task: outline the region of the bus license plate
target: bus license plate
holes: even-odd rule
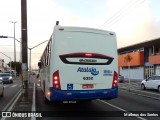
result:
[[[94,85],[92,84],[82,84],[82,88],[85,89],[94,88]]]

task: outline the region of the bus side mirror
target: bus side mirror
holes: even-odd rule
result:
[[[38,66],[41,68],[42,63],[40,62],[38,62]]]
[[[37,74],[37,78],[39,78],[39,74]]]

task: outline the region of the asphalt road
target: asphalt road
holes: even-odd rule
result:
[[[69,119],[72,120],[78,119],[80,120],[84,119],[105,120],[117,120],[121,119],[126,120],[156,120],[160,119],[160,117],[148,117],[141,116],[133,117],[125,117],[124,114],[127,113],[131,115],[132,113],[135,115],[140,115],[141,113],[145,113],[142,115],[149,115],[153,113],[155,113],[155,115],[157,115],[156,113],[157,111],[159,116],[160,116],[160,101],[153,99],[137,95],[134,93],[129,92],[126,90],[119,90],[119,97],[115,99],[111,100],[94,100],[90,102],[86,102],[68,103],[58,103],[46,105],[43,100],[43,95],[42,91],[38,88],[36,90],[36,110],[39,112],[49,111],[48,113],[52,114],[53,115],[52,117],[48,117],[38,118],[37,120],[63,120]],[[71,111],[73,116],[75,113],[74,117],[66,117]],[[54,117],[55,114],[60,114],[60,117]],[[79,113],[77,117],[76,115],[77,113]],[[86,114],[90,114],[87,117]]]
[[[3,97],[0,97],[0,110],[1,112],[4,108],[14,96],[21,88],[21,84],[22,84],[20,79],[19,78],[15,78],[14,77],[13,82],[12,84],[4,84],[4,93]]]

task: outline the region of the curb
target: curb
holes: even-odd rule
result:
[[[34,82],[33,91],[32,104],[32,112],[35,112],[36,111],[36,107],[35,104],[36,106],[35,101],[35,84]],[[31,117],[31,120],[36,120],[36,117]]]
[[[134,94],[145,97],[150,98],[157,100],[159,100],[160,102],[160,95],[158,94],[148,92],[144,91],[131,89],[125,88],[120,88],[121,90],[125,90],[129,92],[132,92]],[[152,96],[151,97],[151,95],[152,95]]]

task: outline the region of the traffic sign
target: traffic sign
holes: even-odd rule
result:
[[[125,55],[125,59],[128,63],[129,62],[133,59],[131,55],[129,54],[128,53],[126,57]]]

